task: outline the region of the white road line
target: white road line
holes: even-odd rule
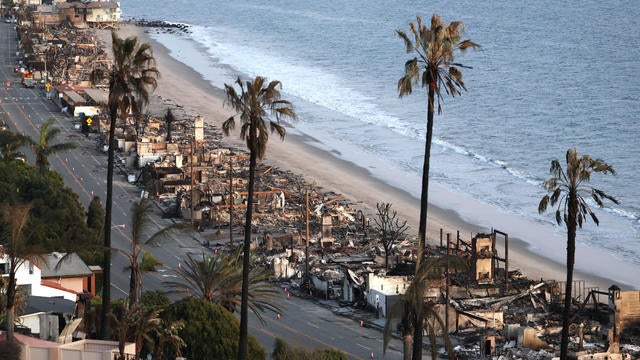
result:
[[[369,348],[365,346],[358,343],[355,344],[367,350],[371,350]]]
[[[128,295],[129,293],[125,291],[116,285],[112,283],[111,286],[115,288],[123,293]]]
[[[319,328],[320,327],[312,323],[308,322],[307,323],[307,324],[315,328]]]

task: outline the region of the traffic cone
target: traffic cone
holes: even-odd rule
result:
[[[289,294],[287,294],[287,300],[290,300],[291,299],[291,295]]]
[[[371,352],[370,359],[374,359],[374,354],[375,353]]]
[[[279,312],[276,316],[276,319],[279,320],[281,319],[281,316]]]
[[[364,323],[361,319],[360,324],[359,326],[361,327],[364,327]]]
[[[178,265],[178,269],[180,269],[181,271],[182,267],[180,262]]]

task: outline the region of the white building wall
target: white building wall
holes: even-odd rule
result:
[[[77,293],[73,292],[70,292],[38,284],[37,288],[32,288],[32,295],[46,297],[62,297],[67,300],[74,301],[74,303],[77,299]]]
[[[31,285],[32,291],[35,287],[40,286],[41,272],[40,268],[25,260],[18,268],[16,272],[16,283],[18,286],[25,285]],[[4,255],[0,255],[0,264],[8,264],[9,262],[8,256]],[[3,274],[1,277],[8,278],[8,274]]]
[[[390,296],[401,295],[405,293],[410,284],[409,279],[405,276],[381,276],[369,272],[367,280],[368,287],[367,298],[367,302],[369,306],[375,309],[379,306],[382,316],[386,316],[386,296]]]
[[[73,292],[69,292],[62,290],[41,285],[41,269],[37,266],[33,265],[31,262],[25,261],[18,268],[16,272],[16,282],[17,286],[30,286],[31,290],[29,294],[30,295],[46,297],[63,297],[68,300],[76,302],[77,298],[77,294]],[[0,264],[4,264],[8,263],[8,257],[4,254],[0,256]],[[3,274],[2,277],[7,278],[9,274]]]
[[[47,314],[43,312],[38,312],[40,313],[35,313],[27,315],[19,316],[19,320],[24,326],[29,328],[33,334],[39,334],[40,332],[40,315],[43,314]]]
[[[370,291],[375,290],[381,293],[392,295],[400,295],[404,294],[406,290],[409,286],[410,282],[406,276],[379,276],[373,273],[368,273],[368,287]]]

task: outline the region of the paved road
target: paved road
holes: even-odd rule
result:
[[[94,194],[106,199],[106,154],[102,153],[95,142],[72,127],[72,119],[61,111],[52,101],[47,99],[43,88],[28,89],[20,85],[19,78],[13,71],[16,61],[16,38],[13,24],[0,23],[0,114],[13,130],[37,139],[42,124],[49,118],[56,119],[55,126],[62,130],[60,140],[76,143],[77,149],[50,158],[51,168],[62,175],[66,184],[78,194],[82,203],[87,207]],[[283,294],[283,304],[287,307],[278,321],[274,314],[266,314],[267,324],[263,326],[253,317],[250,322],[250,331],[270,353],[276,337],[284,338],[288,343],[310,348],[325,348],[336,347],[346,352],[350,359],[369,359],[373,352],[375,359],[382,359],[382,338],[379,330],[359,327],[358,322],[339,315],[310,301],[297,298],[286,299]],[[160,239],[156,245],[144,246],[166,266],[156,273],[144,276],[144,289],[164,289],[163,281],[175,279],[174,270],[187,253],[197,253],[208,252],[197,237],[186,234]],[[131,247],[130,230],[130,207],[140,194],[140,189],[126,182],[125,176],[116,172],[114,180],[114,197],[112,227],[112,247],[128,251]],[[127,264],[127,259],[116,251],[112,257],[112,298],[123,298],[127,296],[129,280],[128,272],[122,271]],[[394,339],[385,359],[400,359],[401,344]],[[157,226],[142,238],[170,224],[170,220],[158,216],[153,219]],[[26,151],[29,163],[33,163],[33,155]]]

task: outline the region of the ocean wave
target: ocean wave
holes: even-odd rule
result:
[[[476,152],[474,152],[460,145],[456,145],[441,139],[433,139],[434,143],[451,150],[458,154],[464,155],[472,158],[478,161],[504,169],[509,174],[532,185],[541,185],[541,181],[534,175],[510,166],[508,162],[503,160],[496,160]]]
[[[232,67],[244,74],[251,76],[261,75],[281,81],[283,85],[282,91],[286,93],[319,106],[332,110],[356,120],[386,128],[398,134],[412,138],[425,137],[411,123],[389,114],[376,103],[374,99],[348,86],[348,81],[336,75],[298,60],[272,55],[263,49],[220,40],[226,38],[229,33],[221,33],[219,29],[201,26],[193,26],[190,35],[192,39],[205,47],[211,56],[217,58],[219,62]]]

